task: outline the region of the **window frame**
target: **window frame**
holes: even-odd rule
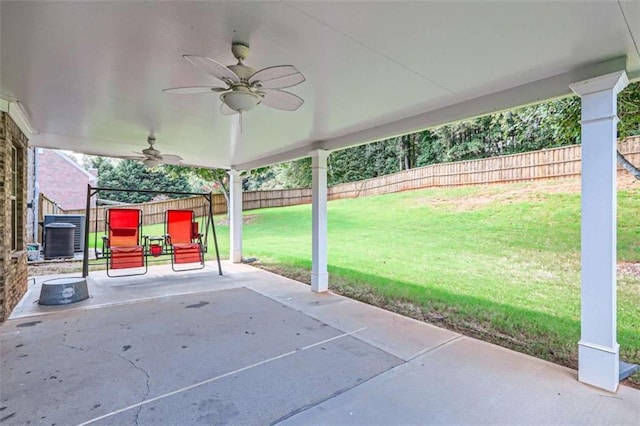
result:
[[[11,150],[11,175],[10,180],[11,188],[10,199],[11,209],[10,213],[11,229],[11,251],[14,252],[18,250],[18,245],[19,237],[18,233],[20,229],[18,221],[18,150],[16,146],[12,144],[10,148]]]

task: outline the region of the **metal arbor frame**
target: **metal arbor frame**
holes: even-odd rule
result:
[[[207,218],[204,233],[205,240],[204,247],[207,246],[208,231],[211,227],[214,243],[219,275],[223,275],[222,271],[217,238],[213,216],[213,192],[205,193],[170,191],[140,190],[100,187],[93,187],[88,184],[87,189],[86,206],[85,211],[87,227],[85,227],[83,259],[82,277],[86,278],[89,273],[89,241],[91,217],[91,198],[101,191],[108,191],[132,193],[164,194],[175,195],[202,196],[208,204],[207,213]]]

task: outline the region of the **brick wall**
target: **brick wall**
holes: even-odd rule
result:
[[[2,178],[0,182],[0,322],[4,321],[27,290],[27,255],[26,248],[27,190],[28,148],[27,139],[7,113],[0,112],[0,174]],[[11,194],[11,173],[13,160],[11,146],[17,147],[18,189],[17,200],[18,228],[17,249],[12,251]]]
[[[63,153],[54,150],[44,149],[37,149],[36,154],[38,157],[38,177],[39,191],[48,198],[54,201],[64,210],[83,209],[86,205],[86,193],[88,184],[95,186],[96,178],[86,171]]]

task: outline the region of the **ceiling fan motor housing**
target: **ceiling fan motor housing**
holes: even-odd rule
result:
[[[245,65],[241,62],[249,55],[249,46],[241,43],[232,43],[232,52],[234,56],[238,61],[238,64],[228,66],[228,68],[236,74],[240,80],[240,84],[232,84],[231,91],[223,93],[220,98],[228,107],[237,112],[248,111],[252,109],[261,102],[262,98],[251,90],[247,80],[257,71],[253,68]]]
[[[238,76],[242,82],[246,83],[247,81],[256,71],[254,68],[247,66],[243,64],[237,64],[235,65],[231,65],[227,67],[234,72]]]
[[[235,42],[232,45],[232,52],[235,58],[241,61],[245,60],[248,56],[249,52],[249,46],[243,43]]]

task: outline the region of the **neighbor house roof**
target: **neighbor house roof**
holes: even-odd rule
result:
[[[85,170],[71,158],[64,153],[56,150],[44,149],[36,149],[36,155],[38,156],[37,165],[38,169],[37,176],[39,191],[58,204],[63,210],[76,209],[82,209],[86,207],[87,185],[95,185],[97,181],[97,177]]]

